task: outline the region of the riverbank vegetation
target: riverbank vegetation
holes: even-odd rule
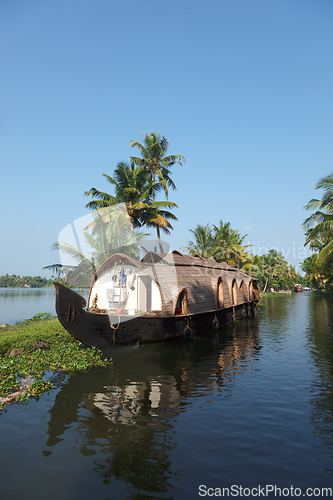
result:
[[[0,287],[13,288],[19,287],[20,288],[24,287],[29,288],[37,288],[52,287],[53,283],[52,279],[44,278],[40,276],[24,276],[22,277],[18,275],[12,274],[14,275],[5,274],[7,275],[0,276]]]
[[[190,255],[199,255],[205,258],[213,257],[218,262],[225,262],[258,279],[261,291],[272,290],[293,290],[296,283],[303,283],[303,278],[296,272],[295,268],[286,261],[282,254],[274,249],[269,250],[266,254],[261,256],[250,253],[249,250],[250,245],[242,244],[247,235],[241,235],[238,230],[232,229],[230,223],[224,223],[220,220],[219,225],[197,225],[195,229],[190,229],[193,236],[187,247],[182,249]]]
[[[48,317],[52,315],[40,314],[31,319],[15,325],[1,328],[0,333],[0,409],[10,402],[25,402],[31,397],[39,399],[40,395],[52,388],[52,375],[59,371],[68,372],[82,371],[99,366],[105,366],[111,364],[111,360],[103,357],[101,351],[93,348],[87,348],[74,338],[62,327],[57,319]]]
[[[306,238],[305,244],[315,253],[302,263],[302,268],[305,273],[305,278],[313,288],[317,288],[329,291],[333,290],[333,173],[319,180],[316,186],[316,190],[323,190],[323,194],[321,199],[311,199],[305,208],[314,212],[303,222]]]

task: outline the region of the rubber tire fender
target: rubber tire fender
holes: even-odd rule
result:
[[[212,322],[212,325],[214,329],[218,329],[219,327],[219,322],[217,318],[214,318]]]
[[[193,337],[193,333],[192,329],[188,326],[186,326],[182,333],[183,337],[187,340],[191,339]]]

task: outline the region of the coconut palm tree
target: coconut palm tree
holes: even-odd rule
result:
[[[114,205],[124,203],[128,214],[133,224],[133,228],[139,228],[145,225],[150,228],[153,227],[168,234],[173,228],[169,220],[178,220],[170,210],[178,206],[175,203],[168,200],[164,201],[157,201],[153,199],[152,189],[152,185],[149,172],[145,166],[136,165],[132,160],[130,165],[124,162],[120,162],[116,168],[113,177],[103,174],[106,179],[114,188],[115,192],[115,196],[96,190],[98,189],[92,188],[84,194],[87,196],[92,196],[93,200],[86,204],[86,208],[99,209],[114,206]],[[162,181],[156,181],[154,186],[157,190],[161,188]]]
[[[314,262],[317,266],[321,266],[323,270],[327,266],[333,262],[333,173],[321,179],[316,185],[316,189],[324,189],[324,194],[321,200],[317,199],[312,199],[304,208],[308,210],[311,209],[316,211],[303,222],[303,227],[306,231],[306,237],[305,246],[308,245],[312,249],[318,252],[318,254]]]
[[[85,192],[85,196],[90,196],[94,199],[85,205],[86,208],[99,209],[109,207],[120,203],[124,203],[134,227],[141,227],[142,223],[142,203],[148,200],[149,196],[149,174],[143,167],[137,167],[133,162],[130,164],[123,162],[119,162],[112,177],[106,174],[102,174],[115,189],[115,196],[109,194],[98,190],[92,187],[89,191]]]
[[[213,230],[208,223],[206,226],[201,225],[197,225],[194,230],[190,229],[190,231],[194,237],[192,241],[190,241],[188,247],[183,247],[183,250],[188,252],[191,256],[197,254],[205,258],[214,257],[217,262],[221,262],[223,261],[231,265],[238,265],[240,261],[245,262],[248,257],[248,255],[245,250],[249,245],[241,245],[246,235],[240,236],[239,232],[230,228],[230,223],[223,223],[221,220],[219,226],[213,225]]]
[[[110,207],[98,210],[94,214],[94,221],[84,228],[82,240],[80,237],[81,247],[77,248],[66,242],[55,242],[52,248],[59,251],[63,254],[69,256],[72,264],[55,264],[47,266],[44,268],[66,276],[66,282],[73,286],[89,286],[92,278],[97,269],[107,258],[115,253],[120,252],[135,258],[139,258],[140,248],[140,244],[143,238],[148,235],[134,230],[130,219],[126,211],[121,206],[117,205],[116,207]]]
[[[244,250],[250,246],[241,244],[247,235],[241,236],[238,231],[230,228],[230,223],[223,223],[221,219],[219,226],[213,225],[214,243],[213,242],[214,247],[213,256],[218,262],[224,261],[231,265],[237,266],[241,262],[245,262],[247,258],[247,252]]]
[[[164,192],[167,199],[169,194],[168,188],[175,190],[176,187],[171,177],[171,167],[177,163],[181,166],[185,161],[184,157],[180,155],[167,155],[168,145],[169,140],[154,132],[145,135],[144,144],[142,144],[138,141],[131,141],[130,146],[138,149],[142,157],[137,157],[131,156],[131,161],[137,165],[146,169],[149,173],[150,187],[153,202],[156,202],[156,193],[162,189]],[[157,235],[161,251],[163,251],[160,238],[160,230],[162,226],[156,225]]]
[[[271,249],[264,255],[260,257],[260,271],[262,276],[263,292],[265,292],[273,280],[286,273],[288,274],[290,272],[288,262],[285,261],[283,255],[275,250]]]
[[[188,247],[183,247],[184,251],[189,253],[189,255],[199,255],[205,258],[208,258],[212,256],[214,250],[213,241],[213,236],[211,228],[209,224],[205,226],[198,224],[194,229],[190,229],[190,231],[193,235],[193,240],[189,242]]]

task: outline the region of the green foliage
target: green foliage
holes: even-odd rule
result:
[[[150,183],[151,181],[150,189],[153,195],[153,199],[155,200],[155,193],[161,189],[163,189],[167,198],[168,198],[168,188],[177,189],[171,177],[171,167],[177,164],[181,165],[185,162],[185,158],[180,155],[167,155],[169,143],[168,139],[155,132],[149,134],[145,134],[144,143],[142,144],[137,141],[131,141],[129,145],[139,150],[141,157],[131,157],[131,161],[137,165],[145,168],[149,175]]]
[[[52,271],[58,274],[57,281],[75,287],[85,287],[90,286],[91,280],[97,268],[111,255],[117,252],[123,253],[135,258],[139,258],[141,240],[148,235],[137,231],[143,226],[156,228],[159,242],[160,251],[164,251],[160,239],[160,230],[169,235],[173,228],[169,220],[177,220],[176,216],[170,211],[178,205],[168,200],[157,201],[156,194],[162,190],[168,198],[168,186],[175,190],[175,185],[171,178],[171,166],[176,163],[181,164],[185,159],[179,155],[166,156],[168,145],[168,140],[158,134],[152,133],[145,136],[144,146],[136,141],[131,141],[131,146],[139,149],[142,158],[131,157],[131,164],[119,162],[112,176],[103,174],[115,191],[113,195],[100,191],[93,187],[84,194],[93,198],[87,203],[86,208],[94,209],[94,221],[85,228],[84,234],[85,242],[91,250],[91,255],[85,255],[78,249],[66,242],[57,242],[52,247],[70,256],[75,261],[73,265],[52,264],[44,268]]]
[[[313,287],[325,289],[331,289],[333,285],[333,173],[321,179],[316,185],[316,189],[322,189],[324,192],[321,200],[317,199],[313,199],[304,207],[308,210],[315,210],[303,223],[303,227],[306,232],[306,240],[305,244],[316,253],[304,261],[303,265],[303,269],[306,273],[306,278]]]
[[[171,167],[177,164],[181,165],[185,162],[185,158],[180,155],[167,155],[169,140],[157,133],[153,132],[149,134],[144,134],[145,136],[143,144],[137,141],[131,141],[130,146],[139,150],[141,157],[131,157],[131,161],[136,165],[145,169],[149,176],[148,192],[151,199],[150,208],[144,223],[149,227],[156,228],[160,251],[163,251],[160,235],[161,230],[167,234],[170,234],[170,229],[173,229],[169,221],[170,219],[177,220],[176,216],[164,208],[172,208],[178,206],[174,203],[169,201],[165,202],[156,202],[156,194],[161,190],[163,190],[167,200],[169,195],[168,188],[175,190],[176,186],[171,177]]]
[[[22,277],[18,275],[11,275],[5,274],[7,275],[0,276],[0,287],[9,287],[7,288],[24,287],[39,288],[48,287],[52,287],[53,285],[52,279],[44,278],[37,276],[24,276]]]
[[[242,243],[246,235],[241,236],[238,231],[231,229],[230,223],[223,223],[221,220],[218,226],[213,225],[212,229],[208,223],[206,226],[199,225],[198,224],[194,230],[190,229],[190,230],[193,235],[193,240],[189,242],[188,247],[182,248],[191,255],[197,254],[205,258],[213,257],[218,262],[225,262],[231,265],[240,267],[238,266],[247,260],[248,256],[245,249],[250,245],[243,245]]]
[[[189,246],[182,249],[186,251],[192,256],[197,254],[205,258],[213,257],[218,262],[225,262],[230,265],[235,266],[244,272],[258,279],[261,289],[265,291],[272,288],[275,290],[285,290],[294,289],[295,283],[302,283],[302,277],[296,272],[295,268],[288,263],[280,253],[272,249],[266,255],[260,256],[251,254],[247,252],[249,245],[244,245],[243,241],[246,235],[241,236],[239,231],[232,229],[229,222],[227,223],[220,222],[218,226],[202,225],[197,225],[194,230],[190,229],[193,236],[193,240],[189,242]]]
[[[56,264],[45,267],[47,269],[57,270],[63,277],[66,285],[77,288],[89,288],[94,274],[101,264],[110,256],[118,252],[123,253],[131,257],[138,258],[140,250],[139,246],[142,240],[146,235],[137,231],[133,232],[133,226],[125,208],[119,205],[98,210],[94,215],[94,219],[85,229],[83,233],[86,245],[86,249],[84,253],[66,242],[58,242],[53,245],[54,249],[58,250],[67,255],[72,259],[73,265],[60,265]]]
[[[173,228],[169,220],[178,220],[174,214],[169,210],[178,206],[174,203],[168,200],[168,188],[177,189],[171,177],[171,167],[177,163],[181,165],[185,160],[181,155],[166,155],[168,147],[168,140],[155,133],[145,134],[144,145],[134,140],[129,144],[139,150],[141,157],[131,157],[131,163],[119,162],[112,176],[103,174],[106,179],[114,188],[115,196],[92,188],[84,194],[93,198],[85,207],[89,208],[98,209],[112,206],[123,202],[134,228],[145,226],[156,228],[161,249],[160,230],[168,234]],[[156,194],[164,190],[167,201],[157,201]]]
[[[94,366],[103,366],[111,364],[111,360],[103,359],[100,351],[94,348],[86,348],[65,330],[56,319],[42,319],[43,313],[18,325],[1,328],[0,339],[0,407],[8,402],[12,402],[13,393],[17,402],[24,402],[31,396],[38,398],[44,392],[50,390],[52,386],[51,382],[44,379],[46,372],[61,370],[70,372],[87,370]],[[48,348],[36,349],[36,343],[43,342]],[[25,352],[11,356],[10,353],[15,349],[20,349]]]
[[[271,289],[278,290],[293,290],[296,283],[303,284],[303,278],[296,271],[294,267],[287,262],[281,253],[271,248],[264,256],[251,256],[242,269],[252,276],[257,278],[259,281],[261,289],[264,292]]]

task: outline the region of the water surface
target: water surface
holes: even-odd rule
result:
[[[55,288],[0,288],[0,324],[13,324],[31,318],[36,314],[41,313],[50,313],[55,316]],[[83,295],[86,299],[89,291],[85,290]]]
[[[95,369],[86,373],[67,375],[61,373],[53,378],[54,390],[26,406],[11,406],[0,417],[0,471],[1,499],[115,499],[199,499],[199,485],[214,488],[230,488],[234,485],[250,488],[267,485],[283,488],[314,488],[331,487],[333,483],[332,437],[333,433],[333,363],[332,300],[312,292],[265,299],[263,313],[252,319],[238,320],[236,325],[187,341],[118,348],[113,351],[113,367]]]

